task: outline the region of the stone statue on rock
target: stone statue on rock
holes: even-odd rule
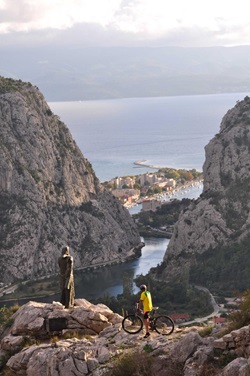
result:
[[[74,301],[75,293],[74,286],[73,265],[73,258],[69,253],[69,248],[70,247],[66,246],[62,249],[62,255],[59,257],[58,262],[60,270],[60,279],[61,297],[60,301],[65,307],[66,308],[72,308],[74,305]]]

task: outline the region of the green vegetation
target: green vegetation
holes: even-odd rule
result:
[[[147,343],[143,348],[143,350],[147,353],[151,353],[153,351],[153,347],[149,344]]]
[[[33,86],[29,83],[25,83],[20,80],[16,80],[9,78],[5,78],[1,76],[0,77],[0,94],[3,94],[11,92],[19,91],[25,86]]]
[[[250,268],[249,249],[250,235],[239,243],[226,246],[219,246],[214,249],[210,249],[202,254],[196,255],[196,259],[191,268],[190,273],[190,282],[193,283],[205,286],[211,291],[219,293],[220,295],[231,296],[235,290],[242,291],[246,290],[250,285],[250,274],[249,272]]]
[[[149,274],[145,276],[141,275],[136,277],[135,280],[136,285],[146,284],[152,295],[153,300],[153,304],[160,307],[159,314],[184,313],[182,312],[189,313],[190,318],[210,314],[212,311],[210,296],[206,293],[189,286],[181,281],[172,284],[156,281]],[[134,294],[129,287],[133,281],[133,276],[128,277],[128,274],[124,280],[123,290],[128,292],[125,294],[121,294],[116,297],[112,297],[107,294],[100,298],[92,301],[93,304],[101,303],[105,304],[114,311],[122,315],[134,312],[135,302],[139,300],[140,294]]]
[[[141,235],[143,230],[146,226],[150,226],[154,228],[166,227],[167,226],[172,226],[175,224],[179,217],[180,212],[188,207],[192,201],[192,200],[185,198],[181,200],[175,200],[162,205],[154,212],[150,211],[141,212],[137,214],[133,215],[133,217],[136,221],[139,231]]]
[[[239,307],[239,309],[228,316],[229,324],[225,330],[221,333],[221,337],[225,334],[229,333],[233,330],[236,330],[242,327],[246,326],[250,324],[250,289],[249,289],[245,291],[244,291],[241,296],[242,302]]]
[[[127,352],[117,359],[114,364],[112,369],[108,370],[106,374],[108,376],[135,376],[139,375],[144,376],[153,376],[152,369],[152,365],[153,359],[144,352],[141,352],[137,350],[135,351]]]
[[[200,330],[198,331],[200,332],[198,332],[201,337],[205,337],[210,335],[213,329],[213,328],[212,326],[208,326]]]
[[[36,281],[29,281],[25,283],[20,283],[17,288],[15,292],[7,295],[8,299],[16,299],[26,297],[30,298],[40,296],[45,296],[49,295],[54,294],[60,290],[59,287],[59,276],[49,278],[45,279]],[[2,300],[6,300],[6,295],[2,295],[4,296],[0,297],[0,301]]]
[[[11,317],[19,308],[19,306],[17,305],[15,305],[9,308],[8,308],[5,306],[4,305],[1,309],[0,307],[0,326],[7,327],[11,326],[13,322],[11,318]]]
[[[162,365],[159,367],[159,356],[154,357],[149,353],[153,350],[150,345],[145,345],[141,351],[133,349],[124,353],[118,358],[114,362],[111,369],[109,369],[102,375],[109,376],[154,376],[158,374],[161,368],[160,374],[162,374],[162,370],[164,370],[164,374],[174,376],[179,376],[183,375],[183,368],[184,364],[174,359],[172,361],[171,357],[164,357],[161,361]]]
[[[197,171],[196,169],[189,170],[181,169],[166,168],[162,168],[160,169],[159,169],[158,173],[162,174],[163,173],[165,177],[166,178],[171,179],[171,178],[177,181],[178,180],[180,180],[182,184],[183,184],[188,181],[191,181],[197,178],[201,178],[202,177],[202,173]]]

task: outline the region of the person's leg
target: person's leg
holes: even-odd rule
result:
[[[144,323],[146,331],[146,334],[144,338],[146,338],[150,335],[149,330],[149,319],[148,312],[145,312],[144,315]]]

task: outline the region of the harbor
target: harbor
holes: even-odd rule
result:
[[[140,198],[134,202],[130,204],[124,204],[124,205],[129,211],[131,215],[139,213],[142,209],[142,206],[143,200],[158,200],[162,203],[161,204],[165,203],[170,202],[176,199],[179,200],[184,199],[182,198],[196,199],[199,197],[203,190],[203,182],[201,179],[200,181],[192,182],[192,183],[177,187],[171,191],[153,195],[151,197],[145,196],[145,198]]]

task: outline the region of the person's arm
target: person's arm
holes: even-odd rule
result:
[[[143,300],[141,299],[141,295],[140,298],[138,302],[139,304],[139,309],[143,309]]]

